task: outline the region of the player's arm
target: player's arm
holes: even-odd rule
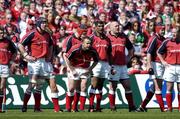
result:
[[[107,36],[109,44],[107,52],[108,56],[109,65],[112,65],[112,45],[110,40]]]
[[[70,50],[66,53],[63,53],[64,60],[66,64],[68,69],[74,74],[75,74],[74,69],[74,68],[71,63],[70,60],[71,59],[73,59],[75,54],[75,51],[72,52],[72,50]]]
[[[34,61],[37,59],[31,56],[26,52],[25,47],[26,46],[30,44],[32,39],[34,36],[34,32],[31,32],[31,33],[24,36],[18,45],[18,49],[21,55],[28,61]]]
[[[134,49],[133,45],[127,37],[126,42],[126,44],[125,45],[128,51],[128,57],[127,55],[128,59],[128,63],[129,61],[134,55]]]
[[[149,45],[147,47],[147,67],[148,69],[152,68],[151,61],[152,63],[152,54],[154,54],[155,50],[154,50],[156,45],[156,41],[157,41],[155,37],[153,40],[148,43]]]
[[[92,54],[93,58],[93,63],[88,69],[90,73],[92,70],[97,64],[99,60],[98,54],[96,50],[94,50],[96,49],[92,50],[93,52],[93,56]]]
[[[164,41],[157,51],[157,55],[159,58],[161,62],[165,67],[168,66],[170,65],[164,60],[164,54],[166,54],[167,50],[166,45],[168,41]]]

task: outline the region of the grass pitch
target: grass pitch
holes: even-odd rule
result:
[[[180,119],[180,111],[179,113],[176,109],[172,112],[163,112],[163,113],[158,109],[149,109],[148,112],[128,112],[128,110],[126,109],[118,109],[117,112],[112,112],[108,109],[103,110],[103,112],[92,112],[94,113],[86,112],[80,112],[72,113],[74,112],[68,113],[70,112],[64,112],[54,113],[52,109],[44,109],[43,112],[37,113],[39,112],[33,112],[32,108],[27,111],[29,112],[23,113],[19,110],[9,110],[5,113],[0,113],[0,119]]]

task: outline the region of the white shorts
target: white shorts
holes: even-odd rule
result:
[[[9,66],[7,65],[0,65],[0,77],[7,78],[10,74],[9,70]]]
[[[152,62],[152,66],[154,71],[154,74],[157,79],[163,79],[164,72],[165,68],[162,64],[163,63],[156,62]]]
[[[73,72],[67,71],[67,73],[68,79],[73,80],[87,79],[88,79],[90,75],[84,75],[82,74],[88,72],[88,70],[87,69],[79,68],[75,68],[75,71],[78,75],[76,77],[71,73]]]
[[[94,67],[92,71],[93,71],[93,75],[94,77],[103,78],[107,78],[108,80],[109,76],[110,66],[108,62],[100,61],[99,61],[95,67]]]
[[[118,81],[122,79],[129,79],[128,71],[127,70],[127,66],[125,65],[120,66],[118,65],[113,65],[114,69],[116,72],[113,76],[110,71],[109,76],[110,76],[109,80],[112,81]]]
[[[180,83],[180,65],[170,65],[170,66],[165,68],[164,79],[165,81],[172,82],[176,82]]]
[[[28,62],[28,73],[31,75],[35,74],[36,75],[45,77],[50,78],[54,78],[53,69],[53,67],[51,63],[50,62],[46,62],[44,58],[40,58],[42,59],[37,59],[37,61],[33,62]]]

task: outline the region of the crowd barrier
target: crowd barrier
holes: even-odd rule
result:
[[[24,93],[28,85],[27,85],[29,81],[28,77],[24,76],[19,76],[15,75],[15,76],[10,77],[7,79],[7,83],[6,94],[7,95],[6,102],[6,107],[9,109],[21,108],[21,107],[23,103],[23,99]],[[152,79],[150,79],[149,75],[139,74],[135,75],[130,76],[135,105],[138,107],[143,99],[145,98],[146,94],[153,82]],[[57,75],[56,78],[57,86],[59,91],[58,96],[59,94],[59,103],[61,107],[61,108],[65,108],[65,97],[67,89],[67,79],[66,75]],[[53,106],[51,100],[51,92],[49,87],[47,83],[45,83],[42,92],[41,108],[53,108]],[[118,84],[116,94],[116,102],[117,108],[127,108],[127,101],[125,97],[125,91],[121,84]],[[103,98],[101,104],[103,109],[104,108],[109,108],[108,90],[109,84],[107,80],[106,80],[104,84],[103,93]],[[173,106],[176,107],[178,106],[177,91],[177,86],[175,85],[173,93]],[[147,106],[147,107],[151,108],[155,108],[159,107],[156,100],[154,96]],[[166,105],[165,96],[166,88],[165,83],[167,82],[163,82],[163,89],[162,91],[163,99],[165,102],[165,107]],[[34,103],[34,99],[32,94],[28,104],[29,108],[33,108]],[[88,107],[89,102],[88,98],[90,94],[86,93],[88,94],[86,102],[86,107]],[[89,93],[90,85],[90,81],[88,81],[88,91]]]

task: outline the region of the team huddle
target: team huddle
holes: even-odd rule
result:
[[[66,65],[67,66],[68,88],[66,95],[66,112],[72,112],[85,111],[85,105],[87,94],[88,92],[89,94],[89,112],[101,112],[101,106],[103,82],[107,79],[109,82],[109,98],[110,108],[112,111],[116,111],[115,94],[118,82],[121,83],[125,90],[125,96],[127,100],[129,108],[129,112],[141,112],[146,111],[146,105],[155,93],[156,98],[162,112],[173,110],[172,105],[172,91],[174,83],[177,82],[178,92],[178,101],[179,103],[178,108],[180,112],[180,35],[180,31],[176,28],[172,28],[172,32],[173,36],[172,39],[165,39],[161,36],[165,28],[162,26],[156,26],[156,31],[148,42],[147,49],[148,67],[147,73],[155,75],[154,86],[148,91],[147,96],[138,109],[136,107],[133,98],[127,67],[127,62],[134,56],[134,47],[130,41],[123,32],[121,32],[119,23],[115,21],[110,22],[109,31],[105,33],[104,26],[104,22],[98,20],[94,22],[94,32],[89,36],[87,36],[87,29],[79,26],[72,35],[69,36],[63,41],[61,57],[63,58]],[[25,61],[28,62],[28,69],[29,83],[25,93],[23,101],[22,112],[27,112],[27,106],[32,92],[34,95],[35,102],[34,109],[35,112],[41,112],[40,104],[41,98],[41,91],[44,83],[46,82],[49,84],[51,91],[51,96],[54,107],[54,112],[63,112],[58,103],[58,90],[56,85],[55,76],[53,72],[52,60],[54,55],[53,51],[53,41],[51,35],[47,32],[46,27],[47,19],[40,17],[36,22],[36,28],[24,36],[17,45],[16,45],[4,35],[5,31],[3,27],[0,27],[0,74],[1,78],[0,91],[0,107],[1,107],[5,93],[4,92],[6,86],[6,80],[10,73],[9,70],[9,65],[16,54],[19,52]],[[161,91],[162,89],[162,84],[163,78],[167,83],[166,99],[168,107],[169,108],[165,109]],[[91,87],[90,92],[87,91],[87,80],[91,80]],[[125,49],[128,49],[128,55],[126,55]],[[97,100],[95,106],[94,103],[95,96]],[[78,104],[80,101],[80,106],[78,109]]]

